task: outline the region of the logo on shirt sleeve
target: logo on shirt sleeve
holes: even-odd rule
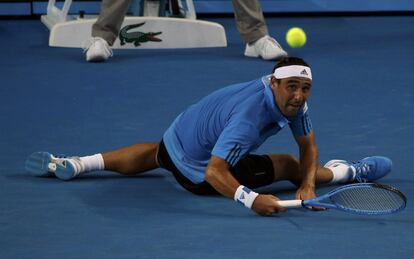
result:
[[[238,144],[236,144],[231,150],[227,156],[225,160],[231,165],[229,166],[234,166],[236,162],[240,156],[241,150],[241,146]]]

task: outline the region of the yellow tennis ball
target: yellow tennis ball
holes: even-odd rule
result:
[[[286,40],[289,46],[293,48],[299,48],[305,45],[307,39],[306,34],[301,28],[297,27],[292,27],[294,28],[289,29],[287,33],[286,34]]]

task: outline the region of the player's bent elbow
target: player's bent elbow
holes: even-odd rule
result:
[[[216,176],[214,172],[214,169],[210,168],[212,167],[207,167],[205,174],[205,181],[211,184],[215,180]]]

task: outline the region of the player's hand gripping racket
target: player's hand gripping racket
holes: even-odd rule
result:
[[[308,200],[293,200],[277,201],[282,206],[287,208],[310,207],[308,206],[320,207],[330,209],[336,209],[352,213],[368,215],[382,215],[395,213],[403,210],[406,206],[407,199],[402,192],[391,186],[374,183],[359,183],[355,184],[350,184],[337,188],[322,196]]]

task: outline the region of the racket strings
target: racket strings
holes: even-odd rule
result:
[[[392,211],[397,211],[405,207],[406,200],[400,193],[393,190],[375,187],[371,187],[357,188],[347,189],[337,193],[330,197],[331,201],[344,209],[349,210],[353,210],[359,212],[376,214],[394,212]]]

